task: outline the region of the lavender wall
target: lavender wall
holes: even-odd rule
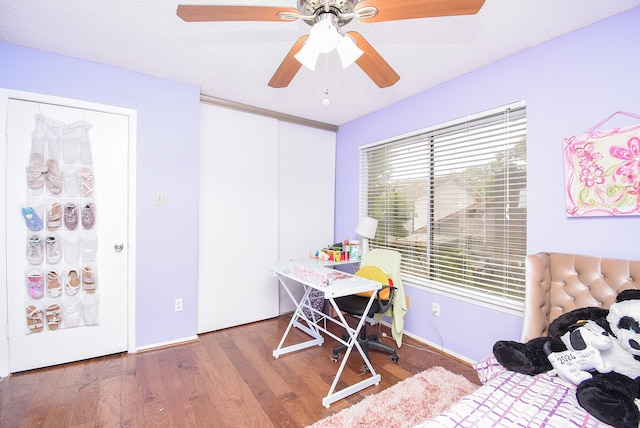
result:
[[[352,236],[358,219],[358,146],[433,125],[520,100],[526,100],[528,124],[528,252],[549,251],[588,254],[606,257],[639,258],[640,226],[638,217],[568,219],[565,215],[564,174],[562,147],[563,138],[585,131],[612,113],[619,110],[640,114],[640,57],[637,52],[640,39],[640,7],[551,41],[490,65],[340,127],[337,139],[336,202],[335,241]],[[493,343],[499,339],[519,339],[522,321],[520,317],[494,311],[410,286],[407,292],[412,298],[412,305],[405,319],[407,331],[440,345],[457,354],[473,360],[479,359],[490,353]],[[633,119],[619,117],[605,125],[602,129],[631,124]],[[430,308],[433,301],[440,303],[442,316],[432,322]],[[472,325],[473,333],[465,334]]]
[[[195,336],[197,321],[197,240],[199,101],[199,88],[132,72],[96,63],[0,43],[0,87],[94,102],[137,110],[137,214],[136,311],[136,342],[138,347],[174,341]],[[160,208],[154,205],[155,192],[165,192],[165,205]],[[173,304],[176,297],[184,298],[184,312],[174,312]]]

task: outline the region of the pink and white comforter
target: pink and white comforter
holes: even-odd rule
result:
[[[483,384],[473,393],[462,398],[446,411],[417,426],[421,428],[466,427],[520,427],[524,428],[535,427],[561,428],[570,427],[609,427],[586,412],[579,404],[575,396],[576,386],[563,380],[551,372],[535,376],[531,376],[509,371],[501,365],[492,354],[474,365]]]

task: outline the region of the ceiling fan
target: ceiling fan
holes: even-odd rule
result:
[[[353,31],[342,33],[341,28],[355,18],[364,23],[446,16],[477,14],[486,0],[298,0],[298,8],[257,6],[193,5],[178,5],[177,15],[186,22],[243,21],[277,21],[290,22],[302,20],[312,26],[310,34],[300,37],[294,44],[272,77],[268,85],[275,88],[287,87],[303,64],[314,70],[318,55],[336,49],[340,56],[344,68],[355,61],[360,68],[381,88],[390,87],[401,78],[364,37],[360,33]]]

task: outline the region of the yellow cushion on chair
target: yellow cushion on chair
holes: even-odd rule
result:
[[[393,282],[387,273],[381,269],[375,266],[364,266],[357,271],[354,275],[370,279],[379,282],[384,286],[388,285],[393,286]],[[391,289],[387,288],[380,291],[380,299],[385,300],[389,300]],[[368,292],[357,293],[358,296],[369,297],[374,293],[370,291]]]

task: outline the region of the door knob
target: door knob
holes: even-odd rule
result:
[[[122,243],[117,243],[113,245],[116,252],[121,252],[124,248],[124,244]]]

